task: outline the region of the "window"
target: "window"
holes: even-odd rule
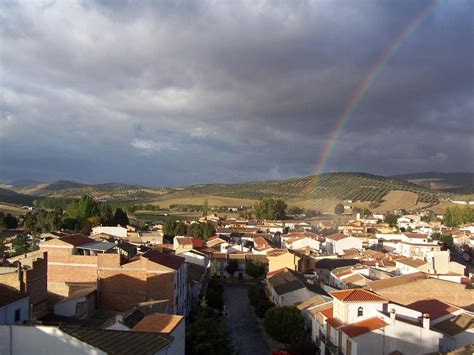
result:
[[[359,307],[358,310],[357,316],[359,317],[363,316],[363,307]]]
[[[20,321],[21,309],[16,309],[15,312],[14,316],[14,320],[15,322],[19,322]]]

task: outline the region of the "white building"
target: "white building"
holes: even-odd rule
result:
[[[313,238],[307,237],[299,237],[292,239],[288,239],[284,242],[281,244],[288,249],[296,250],[309,247],[310,248],[317,251],[320,249],[320,242],[317,240]]]
[[[17,291],[2,285],[0,285],[0,324],[22,324],[29,319],[29,297]]]
[[[328,253],[333,254],[344,255],[344,250],[353,249],[363,250],[362,244],[362,240],[358,238],[340,233],[337,233],[326,237],[325,247]]]
[[[184,346],[182,351],[171,351],[172,346],[175,341],[181,341],[164,334],[129,331],[122,331],[72,327],[0,325],[0,354],[14,354],[59,355],[65,354],[70,355],[80,355],[87,354],[104,355],[114,353],[136,353],[137,349],[143,348],[145,341],[147,345],[147,353],[158,355],[184,355]]]
[[[101,233],[110,235],[115,237],[122,238],[127,238],[127,232],[128,232],[127,228],[122,227],[119,225],[117,226],[97,226],[92,228],[92,229],[91,235],[101,234]]]
[[[420,259],[424,260],[427,258],[428,254],[434,251],[441,251],[441,246],[437,242],[432,240],[428,234],[412,233],[403,233],[401,242],[397,244],[397,253],[398,253],[406,257],[411,257]]]
[[[431,330],[429,316],[422,313],[397,304],[391,303],[386,299],[374,293],[360,289],[336,291],[330,293],[334,298],[332,303],[323,305],[309,311],[312,315],[312,338],[319,346],[323,354],[327,349],[333,353],[338,353],[350,355],[381,354],[388,354],[397,351],[403,354],[420,354],[438,351],[439,341],[444,337],[441,333]]]

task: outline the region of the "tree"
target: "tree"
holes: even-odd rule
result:
[[[260,278],[264,276],[267,268],[265,264],[261,262],[257,261],[252,261],[247,262],[245,271],[247,274],[255,279]]]
[[[13,229],[17,228],[18,224],[16,217],[15,217],[9,213],[8,212],[4,219],[4,224],[5,222],[6,229]]]
[[[238,266],[238,262],[235,260],[229,260],[228,264],[226,266],[226,270],[232,277],[236,271],[237,271],[239,267]]]
[[[255,203],[253,207],[255,215],[257,219],[267,219],[271,220],[280,219],[285,219],[286,215],[286,210],[287,206],[285,202],[282,200],[267,199],[263,199]]]
[[[334,211],[336,214],[340,214],[344,213],[344,205],[340,204],[337,204],[334,209]]]
[[[268,334],[275,340],[285,344],[289,344],[300,340],[305,337],[304,319],[300,311],[294,306],[284,306],[282,307],[274,307],[268,310],[266,313],[264,321],[265,328]]]
[[[202,210],[202,216],[207,216],[208,214],[208,209],[209,209],[208,205],[208,201],[207,200],[205,201],[204,202]]]
[[[390,227],[393,228],[397,226],[397,221],[399,217],[398,215],[392,214],[387,214],[385,217],[384,221],[389,224]]]
[[[121,208],[117,208],[115,211],[113,219],[114,225],[118,225],[125,226],[129,224],[129,220],[126,212],[124,212]]]
[[[302,208],[298,207],[290,207],[288,210],[288,215],[300,215],[304,213],[304,210]]]
[[[66,208],[66,212],[68,216],[82,221],[90,217],[100,215],[100,211],[98,203],[91,197],[86,195],[82,197],[78,200],[75,200],[68,204]]]

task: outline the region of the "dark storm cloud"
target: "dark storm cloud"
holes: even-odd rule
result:
[[[0,180],[24,178],[42,179],[67,178],[88,181],[120,181],[156,185],[175,185],[199,182],[271,179],[312,173],[320,156],[325,141],[358,84],[365,78],[380,56],[396,37],[430,2],[424,1],[284,1],[280,2],[131,1],[9,2],[0,4]],[[385,174],[429,170],[449,171],[470,170],[474,151],[472,77],[473,45],[472,2],[468,1],[440,2],[385,63],[340,134],[326,165],[326,170],[363,171]]]

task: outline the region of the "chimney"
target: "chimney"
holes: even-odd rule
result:
[[[396,310],[394,309],[393,308],[390,312],[391,325],[392,324],[394,324],[396,319]]]
[[[423,321],[423,328],[425,329],[429,329],[430,327],[430,318],[429,314],[425,314],[427,313],[423,314],[422,323]]]
[[[360,213],[357,213],[356,216],[356,221],[359,221],[360,219]]]

